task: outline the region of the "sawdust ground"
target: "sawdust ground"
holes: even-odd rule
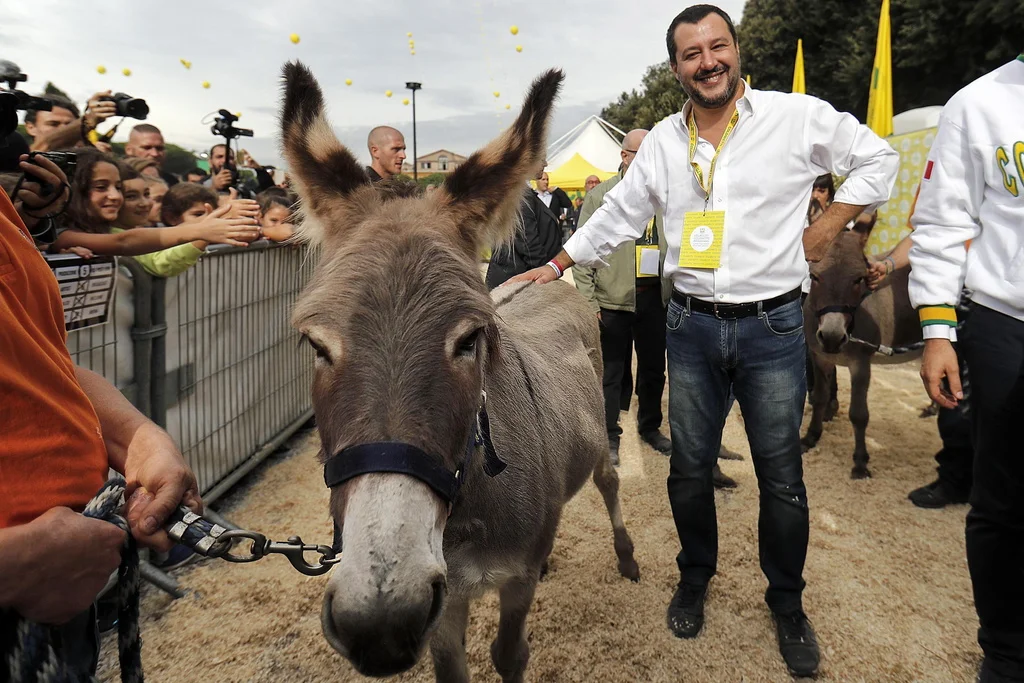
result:
[[[847,419],[848,375],[840,371],[842,415],[827,426],[819,446],[804,457],[811,512],[811,537],[806,569],[805,608],[814,623],[824,656],[819,681],[971,682],[980,657],[964,545],[964,505],[938,511],[918,510],[905,498],[908,491],[934,478],[933,453],[940,447],[934,418],[917,417],[925,401],[914,364],[876,368],[870,398],[869,446],[874,479],[851,482],[852,429]],[[553,553],[550,576],[540,586],[528,624],[532,653],[526,677],[531,681],[667,682],[672,681],[790,681],[778,654],[757,559],[757,490],[741,420],[734,413],[726,428],[724,444],[748,457],[743,462],[725,462],[722,467],[740,483],[737,491],[717,493],[720,546],[719,573],[712,583],[704,633],[694,641],[676,640],[665,628],[665,609],[677,579],[674,560],[679,546],[666,499],[667,459],[640,443],[635,435],[635,406],[624,418],[620,495],[642,573],[639,585],[617,576],[609,523],[598,492],[591,483],[567,506]],[[308,578],[296,573],[282,557],[246,566],[208,560],[175,572],[190,595],[176,602],[148,587],[143,604],[144,663],[149,681],[175,683],[202,681],[363,681],[328,645],[320,634],[319,608],[326,577]],[[291,457],[276,457],[254,473],[220,509],[236,523],[279,539],[299,533],[308,541],[330,542],[327,497],[311,436]],[[498,681],[489,660],[489,645],[497,629],[497,600],[491,595],[475,603],[466,640],[473,680]],[[117,680],[113,637],[105,640],[103,680]],[[433,681],[428,656],[400,681]]]

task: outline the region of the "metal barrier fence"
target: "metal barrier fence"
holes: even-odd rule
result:
[[[312,416],[309,390],[312,379],[313,353],[299,344],[299,336],[290,326],[291,306],[313,273],[317,254],[305,248],[257,242],[245,248],[214,248],[197,264],[183,274],[167,280],[151,277],[131,258],[120,259],[114,318],[106,325],[69,332],[67,344],[74,362],[106,376],[145,414],[169,431],[197,476],[204,501],[212,502],[267,456]]]

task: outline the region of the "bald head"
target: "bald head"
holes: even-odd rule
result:
[[[623,171],[625,171],[633,160],[640,145],[644,138],[649,132],[644,129],[635,129],[627,133],[622,142],[622,150],[620,154],[622,161]]]
[[[599,177],[595,175],[591,175],[586,178],[585,183],[585,191],[588,192],[598,185],[599,185],[601,181]]]
[[[403,162],[406,158],[406,146],[403,134],[396,129],[388,126],[377,126],[369,132],[367,143],[369,152],[372,159],[371,167],[385,180],[401,172]]]

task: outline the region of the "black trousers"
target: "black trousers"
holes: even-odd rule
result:
[[[1024,447],[1021,440],[1021,426],[1024,421],[1024,322],[976,304],[960,330],[960,350],[969,370],[971,385],[969,407],[974,447],[974,475],[966,524],[967,556],[980,623],[978,639],[986,657],[986,664],[993,672],[1014,680],[1024,680]]]
[[[971,489],[973,478],[972,471],[974,454],[971,439],[971,421],[961,408],[951,409],[940,408],[937,419],[939,435],[942,440],[942,448],[934,455],[938,466],[938,478],[945,488],[956,495],[966,497]]]
[[[632,363],[632,353],[635,346],[637,357],[636,391],[638,399],[638,431],[642,434],[660,429],[663,419],[661,406],[665,383],[665,312],[659,284],[637,286],[635,312],[602,309],[600,330],[604,368],[603,383],[607,431],[610,439],[618,439],[622,432],[619,422],[619,413],[623,405],[628,406],[628,390],[622,385]]]

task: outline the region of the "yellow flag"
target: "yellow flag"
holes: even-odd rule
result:
[[[871,77],[869,100],[867,114],[867,126],[880,136],[885,137],[893,134],[893,115],[892,75],[891,58],[891,37],[889,11],[890,4],[889,0],[882,0],[882,4],[876,46],[876,52]]]
[[[798,44],[793,78],[792,93],[806,93],[806,88],[804,68],[804,60],[803,56],[802,39],[798,39]]]

